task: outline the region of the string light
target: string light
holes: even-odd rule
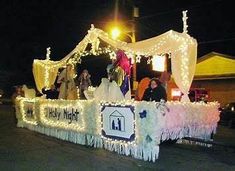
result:
[[[151,62],[151,58],[149,57],[147,61],[147,64],[150,64]]]
[[[110,57],[110,59],[116,59],[116,53],[113,51],[109,53]]]
[[[48,47],[47,50],[46,56],[46,60],[50,60],[50,53],[51,55],[50,47]]]
[[[123,107],[128,106],[128,107],[132,106],[134,110],[134,114],[136,113],[135,110],[136,106],[136,102],[133,101],[135,100],[122,100],[124,101],[110,102],[104,102],[104,101],[100,103],[100,109],[102,117],[103,115],[102,109],[106,106],[115,107]],[[102,135],[100,131],[100,135],[101,137],[105,142],[117,144],[124,146],[128,144],[129,145],[136,145],[136,142],[137,136],[135,132],[135,130],[134,130],[135,136],[134,140],[130,141],[120,140],[109,138]],[[103,120],[100,120],[101,130],[105,129],[104,128]],[[134,118],[133,121],[134,128],[136,127],[136,121]],[[136,118],[136,116],[133,117]]]
[[[187,21],[188,17],[187,16],[187,10],[183,11],[182,10],[183,15],[183,19],[182,17],[183,23],[183,33],[187,33],[188,32],[187,27],[188,29]]]
[[[40,106],[40,118],[42,123],[48,126],[53,127],[65,129],[69,129],[81,132],[83,132],[85,127],[86,127],[85,125],[83,113],[83,107],[79,101],[65,100],[60,100],[60,102],[59,104],[57,100],[45,100]],[[73,108],[78,109],[79,113],[79,123],[80,124],[76,123],[71,122],[69,125],[67,120],[63,121],[59,120],[49,119],[47,116],[49,108],[50,109],[56,109],[59,111],[68,110],[66,109],[71,109]],[[61,114],[62,116],[62,113]]]
[[[29,99],[20,97],[16,97],[18,98],[16,99],[20,101],[20,114],[21,112],[23,122],[34,125],[37,125],[38,124],[35,113],[35,101],[37,100],[33,99]],[[29,115],[31,115],[31,117],[30,119],[27,115],[27,111],[25,111],[25,109],[27,106],[27,104],[30,104],[30,108],[31,112],[33,112]],[[27,108],[28,109],[29,111],[29,108]]]
[[[149,161],[156,159],[151,155],[158,155],[158,151],[151,150],[154,148],[159,148],[160,140],[166,140],[161,137],[167,137],[172,139],[183,138],[180,136],[203,136],[204,138],[215,130],[219,119],[218,102],[212,102],[206,103],[202,102],[198,103],[169,101],[163,104],[156,102],[137,102],[133,100],[113,102],[100,102],[85,100],[87,101],[79,100],[56,100],[40,99],[16,98],[21,102],[19,103],[20,109],[20,113],[23,123],[22,125],[33,130],[45,130],[46,135],[50,131],[48,135],[55,136],[65,140],[72,140],[64,136],[73,135],[77,133],[76,139],[88,137],[88,145],[94,145],[97,137],[99,145],[94,147],[102,147],[119,153],[128,155],[130,154],[136,158],[144,159],[144,153],[146,154]],[[133,107],[134,109],[133,113],[135,118],[133,119],[135,138],[133,141],[118,140],[116,139],[106,137],[101,134],[101,130],[103,129],[102,114],[100,114],[104,106],[119,107]],[[55,109],[62,110],[77,108],[80,116],[78,122],[68,124],[66,119],[57,121],[48,117],[48,109]],[[167,112],[168,117],[162,117],[155,114],[161,114],[162,107],[166,107],[170,109]],[[147,109],[147,118],[142,119],[138,116],[138,112]],[[179,122],[178,119],[175,126],[169,123],[170,129],[165,122],[175,122],[175,120],[167,120],[175,116],[179,117]],[[27,111],[28,109],[32,110],[32,115],[27,116]],[[94,105],[95,107],[94,111],[93,108],[88,112],[86,110]],[[90,121],[89,115],[95,117],[93,121]],[[61,132],[66,134],[62,136],[58,136]],[[95,128],[93,132],[89,132],[94,126]],[[173,128],[177,125],[177,129]],[[186,131],[190,128],[190,132]],[[151,139],[148,142],[147,138]]]
[[[137,55],[136,59],[136,63],[140,63],[141,59],[141,56],[139,55]]]
[[[128,44],[119,40],[113,40],[108,34],[101,30],[96,28],[92,25],[90,30],[88,30],[88,33],[85,37],[76,47],[72,52],[70,56],[66,56],[65,58],[58,62],[48,60],[41,62],[35,60],[34,65],[41,65],[41,69],[44,75],[45,82],[42,84],[47,86],[51,84],[49,78],[53,80],[50,73],[57,72],[58,68],[65,65],[65,59],[70,58],[71,63],[81,63],[81,57],[89,55],[99,55],[103,53],[112,53],[114,48],[116,49],[120,49],[126,52],[132,63],[140,63],[141,57],[145,57],[154,56],[158,54],[166,53],[170,53],[174,57],[170,59],[179,61],[180,66],[180,70],[176,71],[181,75],[182,81],[183,89],[189,89],[191,82],[191,75],[189,69],[193,71],[193,68],[188,68],[189,64],[196,62],[196,55],[197,41],[191,37],[187,33],[187,11],[183,11],[183,17],[182,19],[184,23],[183,33],[179,33],[171,30],[157,37],[152,39],[151,47],[147,48],[143,47],[137,49],[132,43]],[[100,40],[108,43],[113,48],[100,48]],[[91,44],[92,46],[90,51],[85,51],[87,44]],[[147,63],[151,62],[148,59]],[[190,55],[190,60],[188,59]]]

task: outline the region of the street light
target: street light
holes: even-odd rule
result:
[[[120,35],[121,32],[119,28],[118,27],[114,27],[116,28],[113,28],[111,32],[112,38],[116,40]]]
[[[135,43],[136,41],[135,33],[134,24],[132,26],[132,30],[129,32],[122,32],[118,27],[114,27],[111,31],[111,35],[113,39],[116,39],[122,35],[122,34],[128,36],[130,38],[131,42],[131,43]],[[137,88],[137,84],[136,79],[137,81],[136,77],[137,79],[136,66],[136,60],[134,60],[134,62],[132,66],[132,70],[133,76],[132,74],[133,85],[132,83],[133,87],[133,90],[136,90]]]
[[[133,31],[126,32],[122,32],[118,27],[114,27],[113,29],[112,27],[111,34],[112,38],[116,40],[116,39],[122,35],[122,34],[128,36],[133,44],[135,41],[135,32]],[[131,33],[133,34],[128,34]]]
[[[135,23],[136,25],[136,20],[139,16],[139,8],[134,5],[133,4],[132,18],[131,27],[131,31],[129,32],[121,32],[119,28],[118,30],[118,27],[114,27],[111,32],[112,37],[113,39],[117,39],[120,35],[121,33],[126,35],[131,39],[131,43],[135,43],[136,42],[136,38],[135,33],[136,28]],[[137,78],[137,73],[136,60],[134,60],[134,62],[132,66],[132,70],[133,76],[132,78],[133,82],[132,86],[133,85],[132,89],[135,91],[136,90],[138,85]],[[115,17],[114,22],[115,20],[115,25],[117,24],[118,8],[118,0],[116,0],[115,7]],[[132,34],[127,34],[130,33]]]

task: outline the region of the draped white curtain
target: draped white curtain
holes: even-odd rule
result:
[[[184,95],[182,99],[184,101],[189,101],[188,94],[194,75],[197,57],[197,41],[185,33],[179,33],[171,30],[161,35],[145,40],[134,43],[128,43],[117,40],[110,38],[108,34],[101,30],[96,28],[92,27],[84,38],[68,55],[64,57],[61,61],[53,62],[46,60],[34,60],[33,69],[34,76],[37,87],[39,91],[45,86],[49,84],[49,85],[55,81],[57,71],[59,67],[66,65],[66,61],[76,52],[82,53],[86,48],[88,43],[92,43],[92,48],[94,51],[97,50],[99,43],[99,39],[114,47],[125,51],[130,54],[136,55],[151,56],[160,54],[165,53],[171,53],[172,72],[175,82]]]
[[[42,92],[42,88],[46,87],[50,87],[50,85],[54,84],[58,71],[59,68],[64,67],[65,67],[68,60],[78,49],[80,52],[84,51],[88,43],[87,41],[89,34],[77,45],[78,46],[67,55],[62,59],[59,61],[54,61],[46,59],[45,60],[41,60],[35,59],[33,62],[33,73],[37,89],[40,93]]]

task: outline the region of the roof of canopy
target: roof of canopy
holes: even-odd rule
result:
[[[152,56],[165,53],[171,53],[172,74],[176,83],[182,92],[187,94],[192,82],[195,70],[197,55],[197,41],[185,32],[181,33],[171,30],[158,36],[152,38],[137,42],[133,43],[127,43],[119,40],[115,40],[110,37],[107,33],[100,29],[96,28],[92,25],[91,29],[89,30],[87,35],[83,39],[71,52],[59,61],[53,61],[48,58],[44,60],[35,59],[33,63],[33,72],[37,88],[40,92],[43,87],[47,86],[47,87],[54,83],[59,68],[65,66],[68,61],[72,59],[76,58],[76,60],[80,58],[82,53],[84,52],[88,44],[92,45],[91,53],[96,54],[99,48],[100,40],[104,41],[106,43],[114,48],[122,50],[126,53],[129,58],[135,58],[135,56]]]

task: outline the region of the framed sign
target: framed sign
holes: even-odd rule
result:
[[[55,127],[59,128],[68,129],[79,131],[85,130],[84,129],[84,122],[83,107],[80,103],[76,101],[72,104],[68,103],[61,103],[60,105],[56,104],[59,102],[53,101],[46,101],[46,103],[42,104],[40,109],[40,115],[41,123],[45,125],[47,125],[51,127]]]
[[[36,121],[35,106],[35,102],[31,101],[24,101],[22,104],[21,108],[23,115],[23,119],[25,122],[32,123],[36,124],[37,120]]]
[[[121,106],[107,105],[103,105],[102,107],[101,114],[101,118],[102,136],[113,139],[114,140],[118,140],[133,141],[135,138],[135,123],[134,106]]]

